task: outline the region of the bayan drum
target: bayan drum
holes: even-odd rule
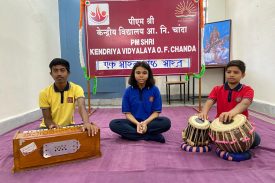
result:
[[[213,121],[210,126],[209,135],[212,140],[218,147],[220,149],[227,152],[233,152],[235,153],[244,152],[250,149],[251,146],[254,141],[255,137],[255,127],[252,126],[244,115],[240,114],[238,114],[230,121],[225,123],[221,122],[220,122],[218,118]]]
[[[202,120],[197,117],[199,116],[191,116],[189,119],[187,128],[184,131],[183,129],[182,136],[183,139],[188,145],[193,146],[207,146],[209,143],[209,138],[208,134],[210,123],[208,120]]]

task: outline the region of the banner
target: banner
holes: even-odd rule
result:
[[[138,61],[147,61],[153,70],[154,75],[168,75],[188,73],[198,73],[200,69],[200,40],[199,17],[199,0],[139,0],[119,1],[87,0],[85,3],[85,22],[87,62],[89,76],[106,77],[125,76],[129,75],[134,64]]]

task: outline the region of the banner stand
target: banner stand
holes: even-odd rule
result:
[[[91,106],[91,97],[90,84],[90,80],[87,80],[87,88],[88,92],[87,90],[88,96],[88,114],[89,118],[94,112],[96,112],[97,109],[92,109]]]

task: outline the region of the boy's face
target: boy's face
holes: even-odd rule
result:
[[[55,81],[57,83],[66,83],[69,75],[69,73],[66,68],[65,66],[61,65],[56,65],[52,67],[51,73],[50,73],[52,77]]]
[[[225,74],[226,78],[226,79],[229,84],[238,84],[240,81],[245,75],[245,73],[242,73],[240,69],[236,66],[232,66],[228,68],[227,69]]]

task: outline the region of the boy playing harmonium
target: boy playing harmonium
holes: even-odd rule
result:
[[[41,91],[39,97],[39,105],[42,111],[43,119],[40,125],[40,128],[47,128],[49,129],[62,127],[74,124],[74,115],[75,105],[77,101],[78,106],[78,110],[81,117],[83,121],[83,130],[87,130],[89,135],[94,136],[98,132],[98,128],[95,123],[90,123],[89,120],[88,114],[85,107],[85,99],[84,92],[81,86],[77,85],[72,82],[68,82],[68,78],[70,73],[70,66],[69,62],[63,59],[59,58],[53,59],[49,65],[50,69],[50,74],[55,82]]]

